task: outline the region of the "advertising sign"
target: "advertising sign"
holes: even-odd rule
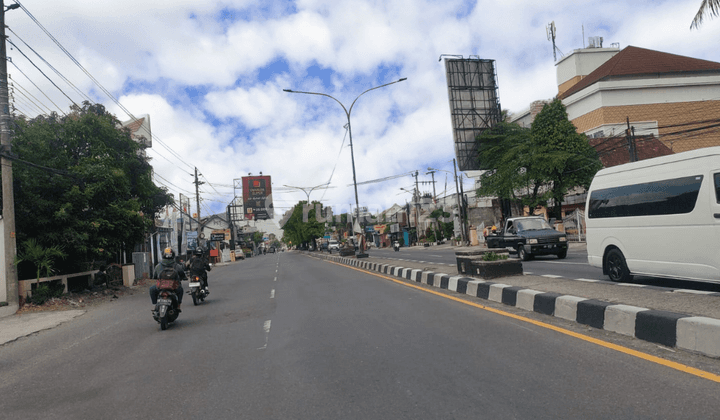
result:
[[[458,169],[462,171],[482,169],[477,159],[478,145],[475,139],[486,130],[501,121],[501,108],[498,95],[498,85],[495,64],[495,60],[475,58],[446,59],[445,63],[449,102]]]
[[[193,250],[197,249],[198,245],[198,232],[196,231],[189,231],[186,236],[187,240],[187,249],[192,251]]]
[[[273,218],[273,208],[271,192],[271,176],[249,176],[247,177],[242,177],[243,194],[243,198],[245,213],[245,218],[249,220],[264,220]]]
[[[227,240],[228,242],[231,238],[231,234],[230,229],[226,229],[222,230],[212,230],[210,240],[213,241],[222,241]]]

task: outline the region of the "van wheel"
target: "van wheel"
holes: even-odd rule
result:
[[[567,257],[567,250],[564,250],[557,254],[557,256],[559,259],[563,259]]]
[[[617,249],[613,249],[608,252],[606,263],[607,265],[607,270],[610,280],[614,282],[627,282],[631,281],[633,277],[631,276],[622,252]]]

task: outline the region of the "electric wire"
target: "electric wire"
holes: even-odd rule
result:
[[[53,101],[50,98],[39,86],[22,71],[13,61],[9,61],[21,74],[27,78],[30,83],[42,93],[63,115],[66,115],[58,105]]]
[[[36,51],[16,33],[9,26],[7,29],[18,39],[34,53],[51,69],[77,93],[89,102],[93,103],[94,101],[87,95],[83,91],[78,88],[69,80]],[[68,97],[72,101],[70,102],[76,103],[73,101]]]
[[[37,106],[31,102],[28,101],[23,92],[19,91],[18,90],[18,95],[14,96],[14,100],[28,109],[38,108],[37,107]],[[40,114],[45,114],[45,112],[41,110]],[[37,111],[34,112],[37,113]],[[33,113],[32,111],[31,114]]]
[[[51,83],[69,100],[76,106],[78,105],[51,79],[31,60],[27,55],[8,38],[6,41],[10,44],[32,64],[47,80]],[[10,62],[17,68],[14,62]]]
[[[344,127],[345,128],[345,132],[338,155],[336,159],[335,165],[334,165],[329,178],[326,184],[329,185],[331,182],[342,152],[344,145],[349,129],[349,125],[346,124]],[[324,198],[324,196],[327,191],[327,189],[325,189],[320,199],[321,203]]]
[[[79,69],[84,72],[96,86],[104,93],[124,112],[134,121],[138,121],[138,119],[123,105],[80,63],[32,14],[19,0],[14,0],[38,27],[58,46]],[[155,140],[181,162],[191,168],[195,167],[188,163],[176,152],[167,145],[154,134],[152,134],[153,139]]]
[[[18,87],[18,93],[24,97],[40,111],[40,114],[50,115],[52,112],[48,107],[44,111],[42,108],[38,103],[38,102],[44,106],[46,106],[36,98],[20,84],[17,81],[13,81],[13,86]]]

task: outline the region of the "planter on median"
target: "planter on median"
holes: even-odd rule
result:
[[[483,256],[488,253],[492,252],[499,255],[509,255],[508,249],[502,248],[490,249],[482,248],[468,250],[466,249],[455,251],[458,274],[462,274],[473,275],[471,266],[474,261],[482,261]]]
[[[455,252],[456,256],[457,268],[459,274],[463,274],[484,279],[489,279],[509,276],[522,275],[523,273],[521,260],[515,259],[508,259],[492,261],[486,261],[482,259],[484,255],[491,252],[500,255],[509,255],[508,250],[504,248],[498,248],[496,249],[485,249],[459,250]]]
[[[340,256],[346,257],[347,256],[353,256],[355,255],[355,251],[353,247],[348,247],[346,248],[340,248],[339,253],[340,251]]]

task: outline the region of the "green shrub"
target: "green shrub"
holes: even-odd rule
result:
[[[488,252],[483,255],[482,260],[485,261],[492,261],[505,260],[509,257],[508,256],[503,254],[498,254],[494,252]]]
[[[59,297],[63,295],[64,289],[64,285],[59,281],[54,282],[46,282],[39,284],[33,292],[32,291],[31,301],[33,304],[40,305],[44,304],[48,299]]]

